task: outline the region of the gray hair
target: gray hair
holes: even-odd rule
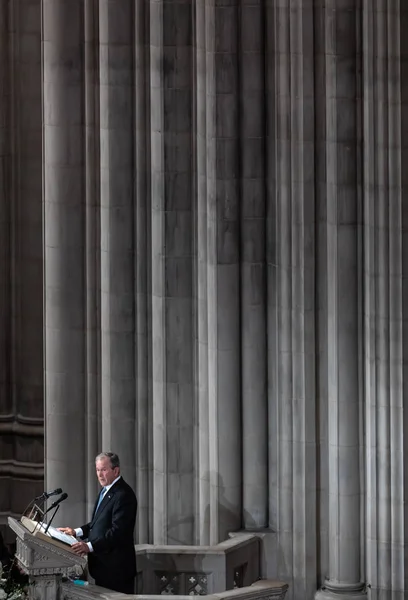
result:
[[[111,464],[111,468],[113,469],[117,467],[120,468],[120,461],[118,455],[112,452],[103,452],[96,456],[95,461],[95,462],[102,459],[107,458],[109,459]]]

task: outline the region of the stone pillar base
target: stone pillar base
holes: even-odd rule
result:
[[[367,600],[367,592],[364,584],[344,584],[340,583],[326,582],[322,589],[316,592],[315,596],[315,600]]]

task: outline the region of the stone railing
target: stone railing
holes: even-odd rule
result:
[[[136,546],[138,574],[138,592],[151,595],[207,595],[249,586],[260,578],[260,540],[258,536],[244,533],[214,546],[166,546],[142,545]]]
[[[192,596],[205,596],[210,600],[284,600],[288,585],[282,582],[264,579],[260,581],[260,557],[261,541],[258,535],[241,533],[221,543],[213,546],[136,545],[138,575],[137,580],[137,595],[133,596],[136,600],[157,600],[164,595],[170,595],[180,600],[186,600]],[[62,584],[60,600],[124,600],[129,597],[94,585],[78,586],[69,581]]]
[[[284,600],[289,585],[279,581],[265,580],[260,580],[249,586],[214,594],[207,595],[207,600]],[[131,598],[134,600],[162,600],[162,595],[135,595],[131,596],[111,591],[107,589],[90,584],[85,587],[80,587],[69,581],[61,584],[60,596],[60,600],[125,600]],[[191,600],[191,595],[179,595],[175,596],[175,600]]]

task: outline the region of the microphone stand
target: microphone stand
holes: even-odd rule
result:
[[[55,509],[53,514],[46,528],[44,533],[47,534],[49,528],[56,514],[57,513],[60,506],[60,504],[58,504]]]
[[[39,501],[45,502],[45,499],[42,495],[31,500],[23,511],[22,516],[27,516],[28,511],[30,510],[29,517],[30,518],[34,517],[33,518],[35,521],[35,517],[41,509],[40,508],[36,503]]]
[[[40,495],[31,500],[23,511],[22,515],[29,518],[36,521],[39,514],[41,519],[47,511],[45,511],[45,502],[52,496],[62,492],[62,488],[58,488],[50,492],[44,492]],[[26,513],[30,510],[29,514]]]
[[[42,495],[35,498],[33,502],[33,506],[31,510],[30,518],[35,521],[39,522],[42,521],[45,513],[45,504],[48,499],[47,493],[43,493]]]
[[[29,518],[35,521],[41,521],[45,513],[44,512],[44,502],[46,501],[43,501],[43,508],[40,508],[39,504],[34,503]]]

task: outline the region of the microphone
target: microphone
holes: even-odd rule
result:
[[[44,512],[44,515],[48,513],[51,510],[59,505],[60,503],[68,498],[68,494],[66,493],[64,493]]]
[[[52,496],[62,493],[62,488],[56,488],[56,489],[50,492],[45,492],[40,496],[36,497],[35,500],[45,500]]]
[[[65,500],[68,496],[68,493],[64,493],[44,512],[43,516],[51,510],[55,508],[55,510],[46,528],[44,533],[47,534],[53,520],[56,514],[60,507],[60,503]]]
[[[27,513],[30,508],[31,512],[29,518],[36,521],[40,512],[42,517],[44,513],[42,508],[39,507],[44,504],[48,498],[54,495],[60,494],[62,492],[62,488],[58,488],[49,492],[45,492],[41,495],[36,497],[32,500],[29,503],[22,514],[24,516],[28,516]],[[38,501],[38,505],[36,504]]]

